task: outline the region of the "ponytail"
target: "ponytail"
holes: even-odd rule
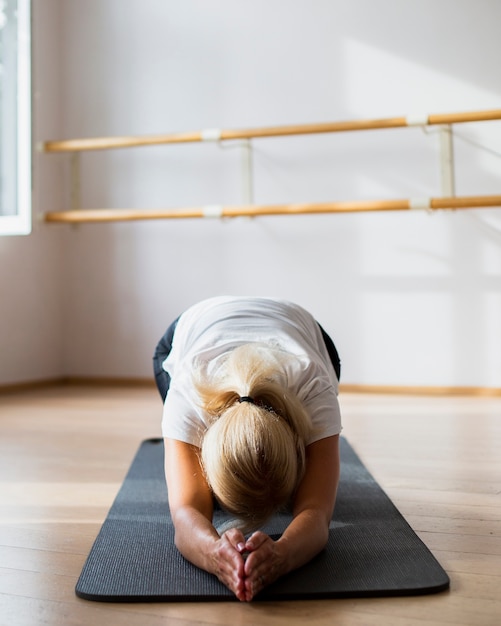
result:
[[[201,459],[208,483],[223,507],[242,520],[243,530],[257,529],[275,512],[289,503],[304,473],[305,465],[305,444],[311,431],[311,422],[300,400],[288,390],[285,365],[292,356],[262,344],[247,344],[236,348],[229,355],[216,376],[209,377],[201,365],[194,372],[194,382],[203,410],[210,416],[210,425],[202,442]]]

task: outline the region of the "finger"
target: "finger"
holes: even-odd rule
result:
[[[248,578],[245,581],[245,592],[247,601],[251,601],[254,597],[264,589],[268,583],[266,576],[263,574],[256,577]]]
[[[256,532],[252,534],[247,541],[245,546],[247,550],[252,551],[256,550],[260,547],[267,541],[272,539],[266,534],[260,531],[256,531]]]
[[[245,547],[245,538],[242,532],[238,529],[234,528],[227,531],[223,533],[222,537],[226,537],[229,542],[240,552],[242,551],[241,546]]]
[[[240,569],[234,567],[232,563],[223,560],[223,561],[219,563],[220,567],[217,574],[218,579],[234,593],[239,600],[244,601],[246,600],[246,593],[245,580],[242,567],[242,571],[237,571]]]
[[[244,553],[246,552],[245,543],[245,539],[242,533],[235,529],[223,534],[221,538],[222,545],[227,545],[230,551],[234,551],[235,555],[233,558],[238,559],[234,562],[243,563]]]
[[[275,546],[273,541],[268,536],[267,540],[262,543],[253,550],[249,550],[249,554],[245,560],[245,575],[248,577],[254,575],[264,574],[273,562],[275,557],[274,556]]]
[[[242,585],[245,574],[244,565],[244,559],[242,555],[232,544],[228,536],[224,535],[219,541],[217,549],[215,553],[215,571],[217,572],[218,578],[233,590],[237,587]]]

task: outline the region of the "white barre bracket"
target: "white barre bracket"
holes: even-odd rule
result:
[[[217,128],[214,128],[210,129],[206,129],[202,131],[201,132],[201,137],[202,141],[211,141],[216,142],[221,140],[222,132],[222,130]]]
[[[223,207],[220,205],[208,205],[202,208],[202,213],[204,218],[219,218],[223,217]]]
[[[407,126],[424,126],[428,125],[428,114],[423,114],[419,115],[410,115],[406,117],[406,122]]]
[[[431,198],[411,198],[409,201],[409,206],[410,210],[431,210]]]

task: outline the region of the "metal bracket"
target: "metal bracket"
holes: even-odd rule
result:
[[[253,162],[252,145],[250,139],[244,139],[241,143],[242,152],[241,155],[242,190],[243,203],[249,205],[253,204],[254,200],[253,187]]]
[[[447,197],[455,197],[455,182],[454,163],[453,140],[453,131],[451,125],[445,125],[440,127],[440,153],[441,175],[441,184],[442,196]]]
[[[81,208],[81,187],[80,164],[80,152],[72,152],[70,159],[70,204],[71,210],[77,210]]]

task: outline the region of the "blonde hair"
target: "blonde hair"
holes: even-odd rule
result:
[[[304,473],[306,442],[311,431],[311,422],[300,400],[287,389],[286,360],[293,357],[264,344],[246,344],[236,348],[229,354],[217,376],[209,377],[201,365],[194,373],[194,381],[203,409],[210,415],[211,423],[202,441],[201,460],[207,480],[215,496],[222,506],[240,520],[239,525],[245,532],[259,528],[272,514],[281,509],[289,502]],[[252,401],[239,402],[241,397],[250,397]]]

